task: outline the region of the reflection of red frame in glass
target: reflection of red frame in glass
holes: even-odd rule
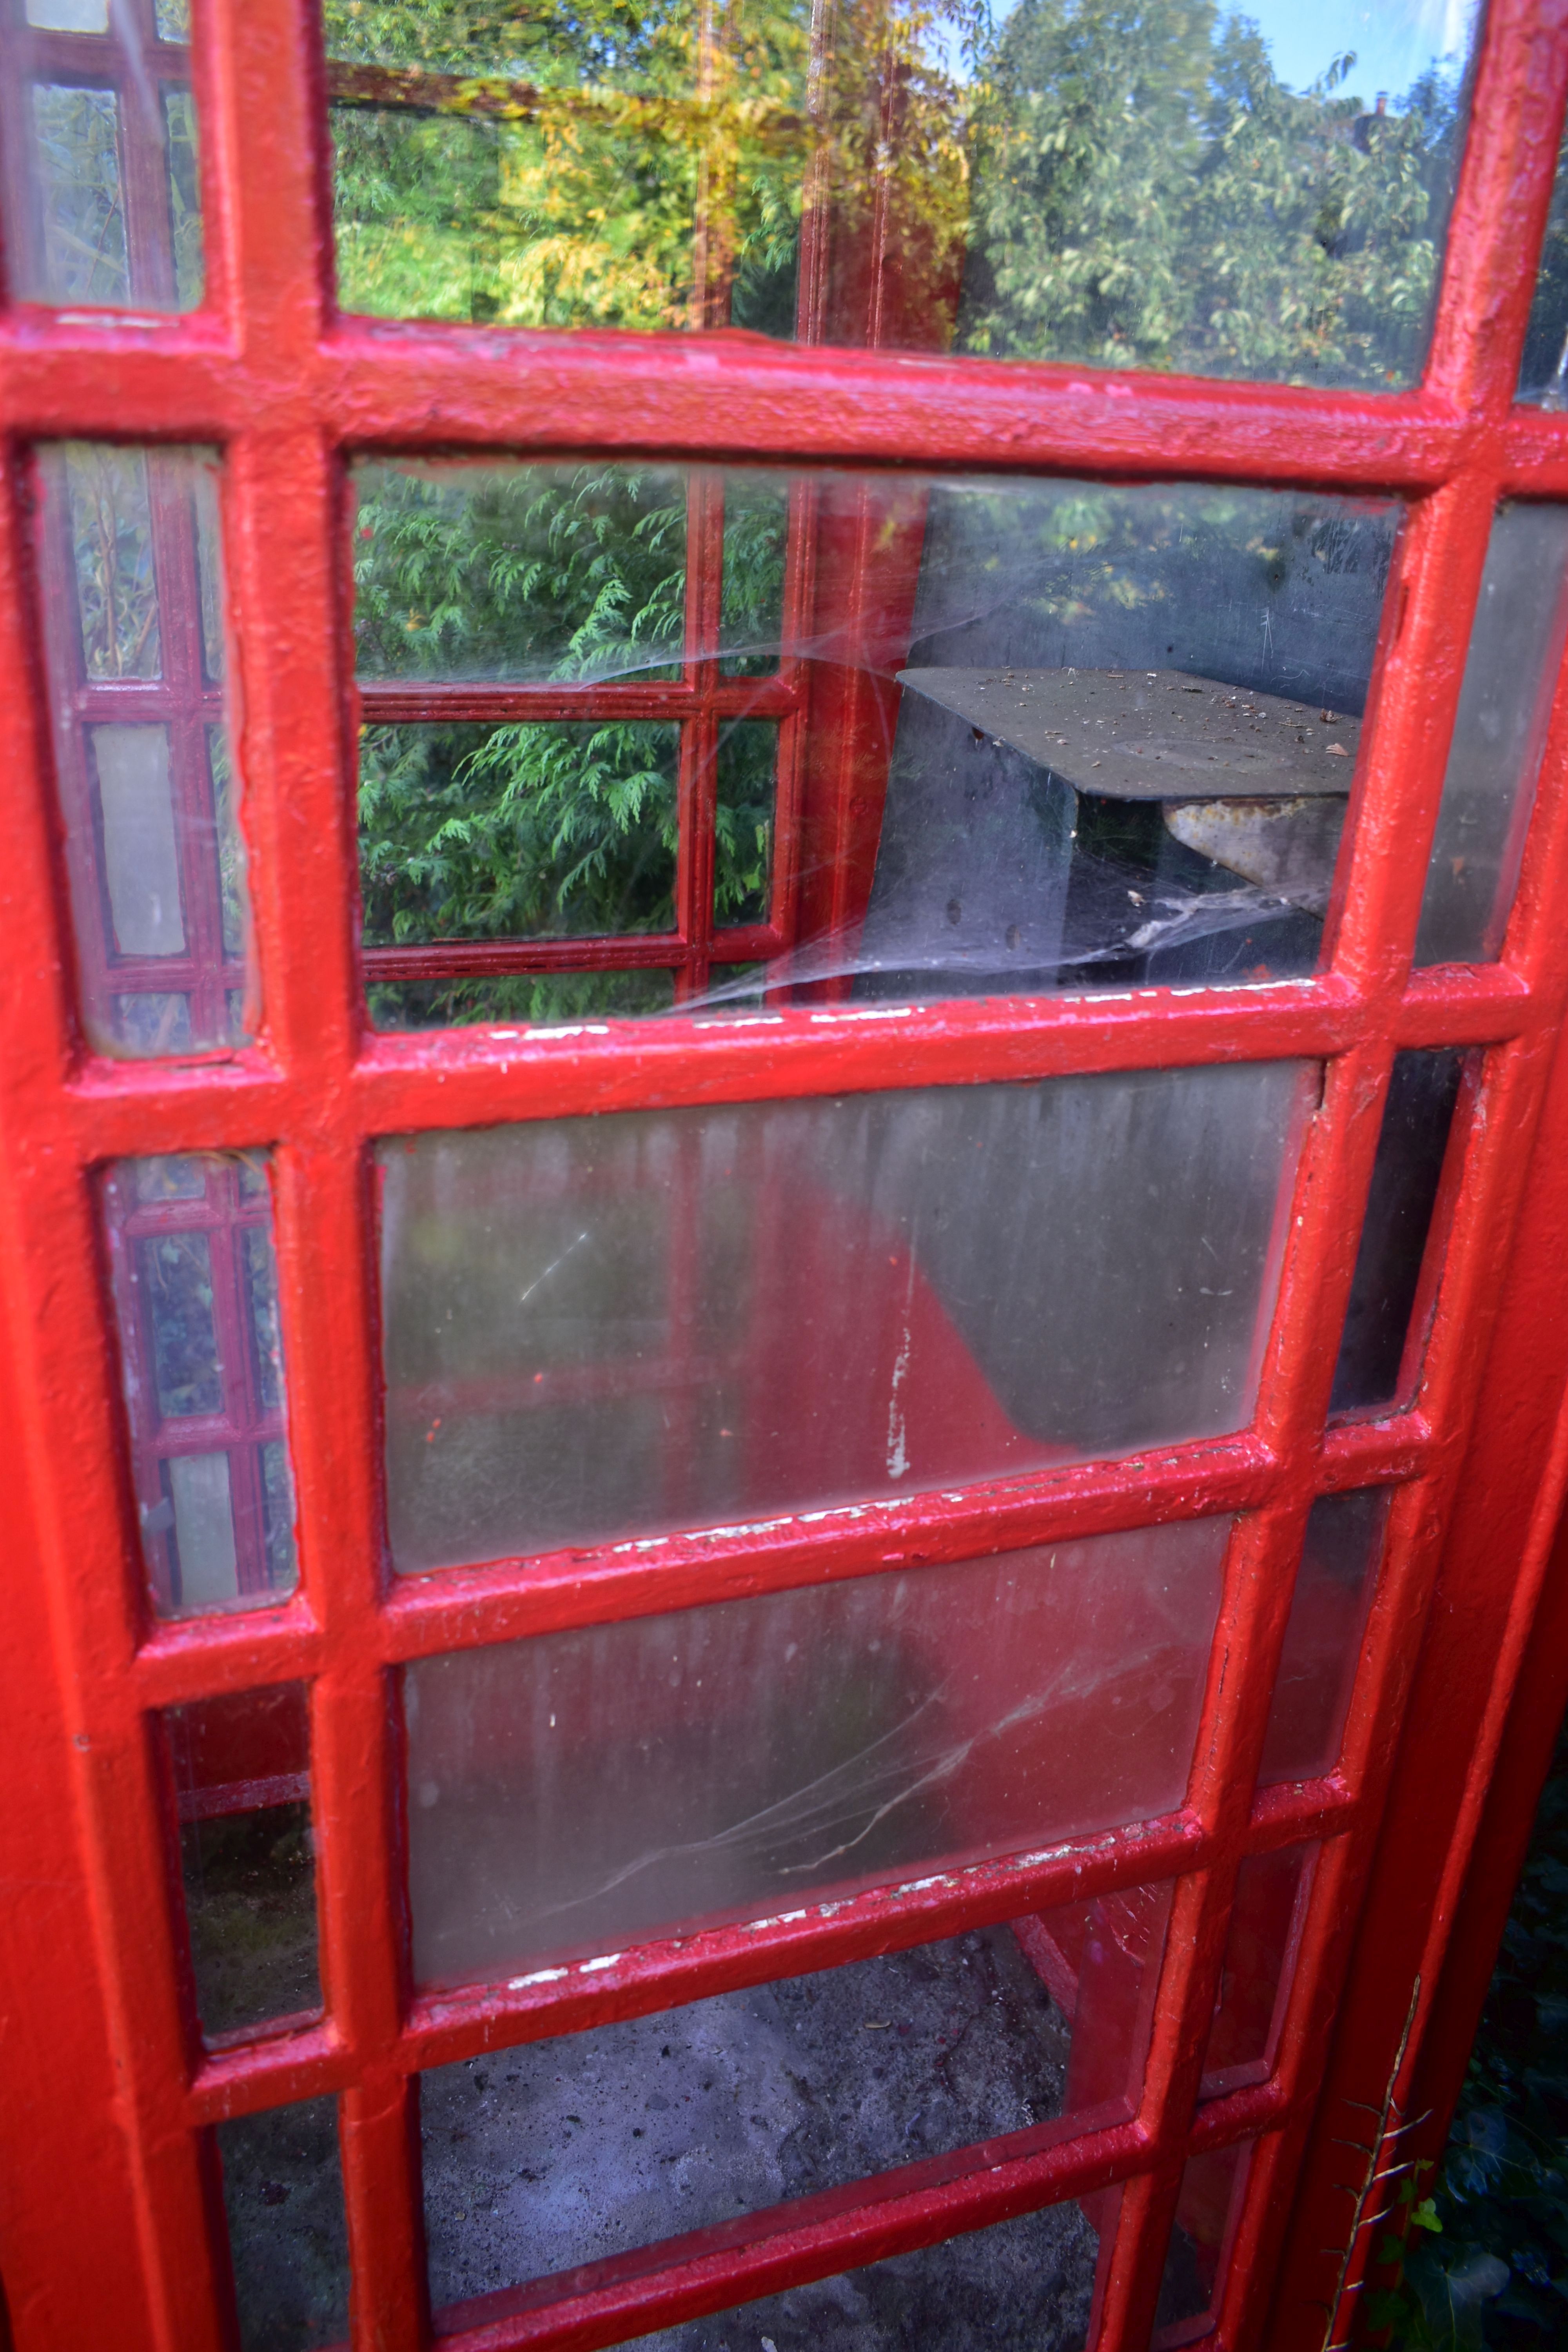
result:
[[[243,941],[226,945],[218,817],[211,748],[225,728],[224,686],[205,674],[196,497],[190,459],[149,449],[144,462],[160,651],[159,676],[143,678],[94,678],[88,675],[78,596],[73,525],[66,459],[53,450],[41,459],[43,511],[39,562],[49,646],[57,775],[72,866],[73,914],[84,1016],[104,1044],[126,1035],[123,998],[164,996],[185,1000],[187,1024],[154,1051],[179,1052],[183,1037],[205,1045],[242,1034],[246,972]],[[119,949],[113,929],[91,730],[107,725],[161,727],[167,733],[172,813],[184,942],[181,954],[131,954]]]
[[[11,276],[32,289],[46,283],[43,230],[31,175],[24,163],[32,142],[31,89],[37,84],[111,90],[117,101],[117,142],[131,304],[172,308],[177,298],[165,132],[158,113],[164,90],[190,86],[190,50],[160,36],[154,0],[110,0],[110,30],[99,34],[37,27],[27,22],[26,0],[3,0],[7,71],[0,89],[0,151],[8,161],[3,180],[6,219],[24,262]]]
[[[695,339],[376,328],[331,312],[319,72],[291,0],[215,0],[197,26],[213,310],[146,326],[19,313],[5,329],[6,434],[221,442],[266,1034],[256,1050],[199,1069],[91,1065],[75,1057],[34,628],[13,510],[0,583],[0,657],[35,689],[0,706],[11,987],[0,998],[6,1350],[0,1370],[26,1471],[2,1493],[13,1579],[5,1756],[8,1974],[32,2026],[5,2074],[6,2141],[28,2159],[8,2180],[3,2266],[20,2347],[112,2339],[132,2352],[220,2352],[230,2326],[209,2126],[296,2098],[338,2095],[359,2346],[427,2347],[413,2117],[419,2067],[1177,1874],[1137,2116],[1045,2148],[1000,2142],[900,2174],[534,2292],[484,2345],[601,2344],[1124,2180],[1101,2267],[1100,2352],[1142,2352],[1188,2156],[1256,2138],[1216,2321],[1220,2343],[1310,2352],[1346,2331],[1378,2204],[1346,2196],[1341,2138],[1359,2115],[1371,2169],[1405,2116],[1509,1692],[1521,1667],[1560,1485],[1537,1507],[1568,1360],[1563,1255],[1568,1087],[1548,1076],[1568,978],[1565,729],[1560,702],[1516,915],[1498,966],[1410,975],[1425,861],[1494,496],[1568,496],[1568,424],[1510,404],[1568,79],[1568,18],[1557,0],[1497,0],[1489,11],[1433,352],[1422,391],[1399,399]],[[364,1037],[356,944],[339,453],[519,446],[531,448],[1006,468],[1254,479],[1403,491],[1408,499],[1348,862],[1321,975],[1263,990],[917,1006],[895,1023],[788,1006],[764,1034],[681,1022],[558,1038]],[[673,1539],[648,1560],[592,1551],[389,1586],[383,1567],[365,1149],[383,1134],[613,1108],[1300,1054],[1327,1061],[1254,1428],[1240,1439],[893,1505],[858,1521]],[[409,1656],[712,1598],[1220,1508],[1240,1510],[1189,1801],[1171,1820],[807,1919],[643,1948],[560,1983],[411,2005],[402,1976],[395,1668]],[[250,1618],[157,1628],[143,1612],[94,1238],[95,1171],[118,1157],[273,1145],[305,1584],[289,1606]],[[308,1678],[328,2023],[203,2055],[182,2010],[161,1780],[147,1718],[168,1705]],[[1412,1410],[1322,1433],[1383,1091],[1396,1045],[1481,1047],[1477,1108],[1457,1129],[1445,1269],[1420,1396]],[[1319,1782],[1252,1791],[1295,1562],[1313,1496],[1381,1481],[1400,1486],[1340,1769]],[[1274,2074],[1196,2107],[1239,1861],[1310,1837],[1323,1841]],[[1363,1967],[1346,1969],[1368,1883]]]
[[[115,1170],[104,1183],[115,1304],[127,1358],[127,1401],[132,1470],[148,1565],[159,1610],[178,1614],[182,1606],[166,1465],[177,1455],[227,1454],[237,1593],[265,1595],[272,1591],[260,1447],[284,1441],[284,1410],[264,1399],[258,1358],[261,1335],[256,1330],[244,1258],[246,1233],[269,1236],[271,1219],[266,1176],[259,1171],[250,1190],[241,1181],[245,1162],[195,1161],[192,1166],[205,1179],[202,1198],[138,1199],[135,1163]],[[166,1418],[159,1412],[153,1319],[138,1263],[142,1251],[165,1235],[203,1234],[210,1255],[213,1327],[223,1401],[217,1412]],[[280,1363],[274,1373],[280,1390],[284,1379]]]

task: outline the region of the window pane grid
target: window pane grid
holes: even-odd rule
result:
[[[347,1767],[346,1751],[335,1790],[324,1779],[323,1803],[330,1805],[334,1796],[344,1806],[336,1840],[329,1838],[325,1871],[329,1913],[338,1915],[338,1952],[344,1968],[338,1990],[342,2000],[340,2014],[349,2026],[354,2064],[369,2070],[384,2065],[393,2045],[384,1990],[390,1977],[384,1954],[370,1955],[354,1948],[363,1938],[363,1916],[351,1933],[349,1905],[363,1898],[364,1889],[342,1864],[348,1823],[364,1801],[358,1792],[364,1786]],[[347,2108],[351,2127],[346,2143],[352,2231],[359,2231],[353,2251],[363,2278],[363,2311],[395,2310],[398,2321],[386,2340],[411,2343],[420,2341],[417,2320],[409,2317],[417,2308],[417,2296],[399,2302],[386,2291],[400,2260],[394,2231],[374,2228],[367,2189],[388,2170],[407,2166],[405,2138],[401,2158],[395,2153],[395,2135],[388,2124],[377,2122],[371,2099],[357,2094]],[[1182,2159],[1172,2153],[1167,2196],[1162,2173],[1162,2199],[1132,2198],[1124,2200],[1123,2236],[1132,2267],[1133,2287],[1155,2274],[1163,2260],[1163,2224],[1173,2206]],[[312,1298],[302,1278],[304,1224],[297,1221],[292,1231],[299,1254],[293,1276],[284,1271],[291,1331],[297,1319],[304,1329],[314,1324],[316,1363],[310,1383],[321,1406],[328,1404],[326,1325],[332,1319],[329,1297],[319,1293]],[[333,1542],[321,1544],[323,1571],[315,1599],[324,1612],[328,1646],[344,1643],[365,1623],[363,1583],[335,1569]],[[1204,1967],[1210,1969],[1209,1996],[1212,2006],[1213,1972],[1218,1967],[1225,1906],[1215,1890],[1225,1872],[1216,1869],[1200,1899],[1200,1929],[1186,1991],[1189,2015],[1202,2014],[1204,1988],[1201,1979]],[[380,1703],[375,1675],[345,1671],[321,1703],[323,1726],[331,1722],[341,1735],[357,1708],[361,1720]],[[1305,1409],[1294,1413],[1287,1411],[1274,1431],[1282,1448],[1280,1479],[1300,1492],[1306,1471],[1306,1452],[1312,1439]],[[1366,1052],[1373,1069],[1380,1061],[1385,1073],[1395,1014],[1387,993],[1373,991],[1365,1003],[1372,1031]],[[1120,2297],[1107,2298],[1105,2345],[1136,2342],[1136,2295],[1131,2287]],[[1180,2145],[1186,2126],[1183,2100],[1173,2078],[1155,2087],[1155,2101],[1173,2151]],[[320,1477],[302,1484],[305,1512],[329,1538],[340,1533],[345,1515],[327,1508],[324,1487]],[[1432,1403],[1439,1428],[1456,1426],[1464,1408],[1464,1389],[1452,1372]],[[1292,1278],[1279,1310],[1278,1328],[1283,1332],[1300,1314],[1305,1271]],[[197,1141],[188,1117],[174,1097],[165,1097],[170,1125],[184,1118],[184,1133],[167,1136],[168,1146]],[[1209,1051],[1220,1050],[1219,1031],[1231,1018],[1230,1008],[1216,1003],[1208,1009],[1209,1037],[1204,1041]],[[78,1118],[74,1106],[59,1121],[62,1135],[80,1149],[90,1121]],[[340,1183],[332,1207],[340,1230],[352,1230],[355,1222],[350,1195]],[[1283,1514],[1272,1538],[1272,1558],[1288,1570],[1291,1562]],[[361,1312],[362,1292],[357,1273],[337,1293],[340,1307]],[[1516,35],[1507,12],[1495,12],[1490,38],[1493,48]],[[1261,1738],[1261,1721],[1248,1732],[1232,1721],[1231,1752],[1245,1752],[1246,1738]],[[355,1144],[365,1133],[379,1131],[369,1119],[360,1126],[344,1123],[339,1139]],[[1291,1352],[1303,1356],[1313,1351],[1302,1323],[1291,1327]],[[1234,1840],[1242,1833],[1237,1824],[1217,1832],[1222,1847],[1229,1846],[1233,1863],[1238,1857]],[[1455,997],[1455,1020],[1475,1019],[1474,1000]],[[429,1102],[427,1123],[435,1125],[451,1118],[451,1107]],[[296,1014],[292,1023],[293,1047],[298,1052],[310,1027]],[[375,1840],[385,1836],[384,1798],[375,1798]],[[287,1255],[290,1214],[299,1219],[299,1207],[285,1201],[281,1213]],[[840,2267],[840,2256],[853,2242],[846,2233],[825,2267]],[[185,2339],[194,2345],[209,2341],[209,2330],[197,2325]],[[162,1143],[148,1143],[143,1124],[137,1129],[137,1149],[162,1148]],[[1425,1026],[1419,1043],[1443,1042],[1436,1031]],[[141,1099],[156,1111],[157,1093],[151,1086]],[[189,2264],[189,2246],[173,2247],[170,2252]],[[981,2217],[985,2210],[978,2198],[964,2215]],[[1268,1635],[1258,1636],[1255,1628],[1247,1638],[1263,1640],[1256,1656],[1262,1657]],[[435,1096],[434,1065],[422,1084]],[[363,1409],[354,1405],[347,1418],[364,1423]],[[287,572],[275,575],[275,593],[281,594]],[[1353,1184],[1342,1161],[1334,1176]],[[1320,1206],[1315,1213],[1321,1233],[1328,1213]],[[287,990],[282,992],[286,1030],[289,1025]],[[1488,1039],[1507,1034],[1502,1027],[1488,1027]],[[365,1527],[363,1497],[358,1498],[362,1532]],[[1318,1319],[1325,1328],[1332,1318],[1325,1307]],[[266,887],[279,899],[284,895],[275,882]],[[1390,784],[1391,797],[1412,787]],[[951,2210],[942,2216],[940,2228],[951,2226]],[[1310,1390],[1313,1375],[1301,1375],[1302,1385]],[[1275,1639],[1283,1634],[1283,1617],[1275,1629]],[[1482,1185],[1478,1208],[1489,1198]],[[1194,1058],[1207,1058],[1202,1045]],[[297,1067],[304,1074],[308,1066],[302,1057]],[[296,986],[301,992],[306,985],[302,973]],[[1157,1034],[1151,1013],[1150,1038]],[[276,936],[281,940],[285,929],[280,923]],[[311,1342],[306,1341],[305,1355],[312,1354]],[[1414,911],[1405,930],[1413,930]],[[334,1869],[333,1842],[339,1848]],[[390,2113],[383,2101],[381,2116]],[[286,1150],[289,1133],[281,1130]]]

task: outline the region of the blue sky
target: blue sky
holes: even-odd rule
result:
[[[1475,6],[1465,0],[1241,0],[1237,11],[1258,23],[1280,78],[1298,89],[1307,88],[1337,54],[1353,49],[1359,61],[1346,86],[1371,104],[1378,89],[1396,99],[1434,58],[1461,54],[1467,46]]]
[[[1268,43],[1276,70],[1289,86],[1304,90],[1325,70],[1335,56],[1352,50],[1359,60],[1345,87],[1371,106],[1381,89],[1396,100],[1433,59],[1452,57],[1457,63],[1467,48],[1478,0],[1234,0],[1234,11],[1256,21]],[[993,21],[1001,24],[1016,0],[993,0]],[[1222,12],[1230,13],[1231,0],[1218,0]]]

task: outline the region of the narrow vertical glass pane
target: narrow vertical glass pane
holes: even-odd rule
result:
[[[128,301],[130,293],[119,103],[113,90],[42,83],[31,89],[34,143],[30,175],[40,216],[39,246],[29,267],[19,255],[18,291],[45,301],[115,305]]]
[[[216,457],[203,449],[136,449],[70,443],[40,450],[37,533],[58,783],[65,826],[81,1023],[91,1048],[105,1055],[147,1056],[226,1049],[246,1040],[249,920],[239,791],[226,729],[221,656],[222,587]]]
[[[1153,2352],[1162,2352],[1197,2340],[1213,2330],[1215,2310],[1223,2288],[1251,2142],[1190,2158],[1184,2170],[1156,2316]]]
[[[1511,909],[1568,625],[1568,506],[1515,503],[1500,507],[1493,521],[1434,838],[1415,951],[1416,965],[1496,960]]]
[[[1235,1429],[1249,1418],[1277,1272],[1281,1188],[1289,1182],[1311,1077],[1301,1064],[1274,1063],[603,1117],[391,1140],[379,1150],[389,1533],[395,1566],[406,1571],[898,1493]]]
[[[1095,2003],[1095,1984],[1064,1989],[1037,1971],[1019,1934],[1005,1924],[876,1958],[710,1999],[673,2011],[431,2071],[420,2077],[423,2173],[431,2300],[440,2309],[981,2142],[1003,2140],[1018,2155],[1130,2110],[1142,2076],[1147,2003]],[[1116,2077],[1128,2095],[1089,2115],[1075,2094],[1075,2051],[1080,2034],[1098,2039],[1098,2063],[1077,2068],[1078,2086]],[[1152,1958],[1162,1950],[1170,1888],[1140,1889],[1157,1922]]]
[[[1419,373],[1464,129],[1467,37],[1458,20],[1331,0],[1306,20],[1272,12],[1266,24],[1206,8],[1066,11],[1037,0],[993,14],[950,0],[850,0],[826,21],[805,4],[700,8],[694,0],[662,0],[628,28],[588,14],[498,20],[488,13],[327,0],[324,13],[334,148],[338,284],[349,310],[531,326],[742,328],[774,337],[1387,388]]]
[[[1363,1410],[1394,1404],[1399,1392],[1399,1377],[1464,1065],[1464,1055],[1451,1049],[1416,1049],[1395,1055],[1331,1398],[1331,1411]]]
[[[307,1687],[299,1683],[212,1698],[165,1711],[163,1719],[176,1791],[184,1892],[199,2015],[207,2039],[320,2011],[314,1865],[310,1813],[310,1739]]]
[[[721,636],[725,650],[721,667],[723,677],[766,675],[777,669],[783,650],[785,554],[792,478],[785,474],[747,473],[735,468],[725,474],[721,598]]]
[[[342,2342],[348,2332],[349,2263],[334,2099],[325,2097],[229,2121],[216,2126],[242,2352],[310,2352]]]
[[[1260,1786],[1320,1777],[1332,1770],[1337,1763],[1381,1554],[1391,1496],[1388,1488],[1369,1488],[1318,1499],[1310,1515],[1268,1723],[1259,1773]]]
[[[1517,397],[1554,410],[1568,405],[1568,140],[1566,136],[1558,161],[1547,225],[1521,368]]]
[[[86,677],[92,682],[127,677],[155,678],[161,674],[161,639],[146,453],[110,445],[67,444],[61,452],[69,511],[69,560]]]
[[[1238,1873],[1223,1963],[1221,1983],[1205,2053],[1200,2096],[1210,2099],[1267,2078],[1272,2067],[1280,2021],[1289,1992],[1316,1846],[1303,1845],[1245,1858]]]
[[[405,1671],[414,1969],[421,1986],[449,1986],[806,1902],[823,1894],[973,1862],[1174,1809],[1185,1793],[1228,1521],[1211,1519],[765,1596],[418,1661]]]
[[[720,924],[766,923],[769,915],[779,730],[776,722],[765,720],[721,721],[717,760],[714,915]]]
[[[48,303],[184,311],[202,299],[204,273],[195,119],[186,50],[189,30],[159,9],[157,47],[147,41],[141,11],[110,9],[104,0],[27,0],[0,19],[0,82],[8,92],[6,145],[13,150],[11,192],[16,205],[5,237],[11,291],[20,299]]]
[[[103,1198],[143,1555],[154,1608],[164,1617],[261,1605],[291,1591],[296,1580],[293,1492],[287,1454],[284,1371],[266,1155],[182,1155],[121,1162],[107,1176]]]

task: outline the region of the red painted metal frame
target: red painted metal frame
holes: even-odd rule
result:
[[[1146,2346],[1184,2165],[1195,2151],[1255,2142],[1215,2318],[1222,2345],[1320,2348],[1342,2325],[1366,2239],[1339,2181],[1341,2097],[1403,2114],[1441,1958],[1539,1589],[1568,1336],[1531,1320],[1563,1206],[1568,1079],[1553,1064],[1568,985],[1568,713],[1559,701],[1516,911],[1497,967],[1411,974],[1412,941],[1491,505],[1503,491],[1568,496],[1568,421],[1510,406],[1568,82],[1564,0],[1494,0],[1423,388],[1389,399],[679,336],[553,335],[376,324],[333,314],[320,58],[302,0],[197,0],[195,44],[210,294],[201,313],[153,321],[12,308],[0,327],[0,405],[9,489],[0,545],[0,667],[28,688],[0,703],[0,871],[11,982],[0,1003],[0,1389],[18,1467],[0,1489],[9,1579],[0,1868],[16,1893],[0,1925],[16,2030],[5,2056],[0,2252],[18,2347],[217,2352],[232,2330],[210,2123],[297,2098],[338,2093],[357,2347],[411,2352],[428,2344],[414,2113],[419,2067],[1179,1873],[1142,2103],[1132,2121],[1048,2145],[1024,2135],[612,2266],[452,2339],[466,2348],[598,2344],[1121,2180],[1100,2280],[1101,2352]],[[355,450],[573,451],[598,450],[1362,486],[1409,498],[1324,972],[1258,989],[888,1008],[783,1007],[752,1026],[699,1017],[560,1034],[367,1036],[357,946],[341,464]],[[379,1134],[595,1110],[1291,1055],[1325,1060],[1324,1104],[1307,1140],[1257,1418],[1244,1436],[743,1536],[679,1538],[643,1557],[576,1553],[389,1585],[382,1540],[367,1146]],[[721,1930],[503,1994],[412,2001],[405,1976],[392,1674],[401,1659],[545,1628],[1215,1509],[1239,1511],[1188,1801],[1173,1819],[755,1930]],[[77,1027],[24,497],[26,445],[64,436],[221,446],[231,626],[264,1023],[253,1048],[176,1064],[108,1066],[85,1055]],[[298,1597],[260,1615],[158,1625],[143,1600],[96,1206],[96,1170],[119,1155],[272,1146],[302,1571]],[[325,2021],[205,2053],[184,2001],[163,1781],[148,1718],[160,1706],[298,1678],[310,1681]],[[1401,1044],[1483,1048],[1479,1092],[1457,1126],[1445,1272],[1415,1408],[1324,1433],[1327,1397],[1391,1057]],[[1384,1562],[1338,1770],[1323,1782],[1252,1791],[1306,1513],[1320,1492],[1395,1484]],[[1246,1853],[1321,1840],[1273,2074],[1196,2105],[1234,1885]],[[1364,1965],[1346,1973],[1365,1896]]]

